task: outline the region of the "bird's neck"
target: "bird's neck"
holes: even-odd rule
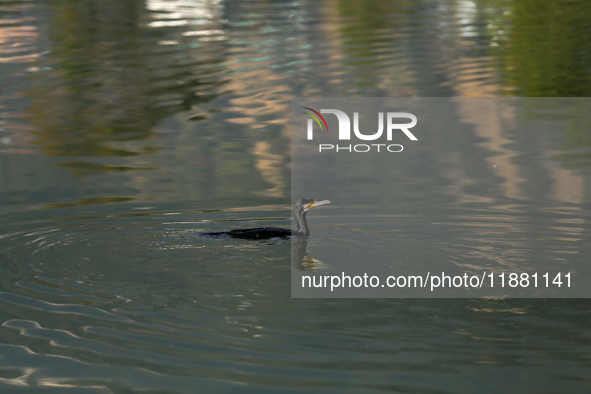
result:
[[[308,212],[304,212],[300,215],[295,215],[295,218],[297,230],[298,233],[307,236],[311,235],[310,234],[306,219],[306,213]]]

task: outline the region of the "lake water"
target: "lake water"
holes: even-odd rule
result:
[[[290,297],[291,242],[284,240],[250,241],[199,237],[198,232],[267,225],[290,226],[290,105],[293,97],[591,97],[591,6],[584,0],[563,2],[499,1],[132,1],[0,1],[0,393],[178,393],[215,392],[290,393],[385,392],[404,393],[591,393],[591,305],[588,299],[296,299]],[[334,201],[310,214],[309,271],[322,270],[331,257],[313,252],[325,245],[351,245],[365,238],[393,237],[397,258],[420,262],[439,259],[459,267],[485,267],[492,262],[512,269],[544,259],[566,264],[589,258],[591,183],[591,113],[580,110],[572,124],[523,134],[483,130],[473,114],[471,130],[439,136],[414,156],[411,169],[402,172],[390,189],[396,197],[386,216],[370,218],[348,196],[311,196]],[[351,177],[363,196],[364,178]]]

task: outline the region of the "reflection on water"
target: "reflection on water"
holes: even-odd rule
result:
[[[335,392],[494,392],[500,383],[505,393],[589,391],[589,303],[585,300],[294,300],[289,297],[290,252],[301,257],[301,269],[323,272],[332,259],[319,253],[326,244],[354,246],[366,237],[396,244],[394,258],[422,262],[436,259],[467,270],[493,262],[513,268],[548,258],[564,263],[585,257],[589,242],[590,120],[585,105],[571,107],[564,133],[548,125],[533,133],[507,133],[516,115],[502,106],[459,108],[467,126],[421,144],[412,162],[385,191],[396,197],[395,213],[381,217],[346,216],[347,196],[332,198],[334,206],[310,219],[313,235],[301,249],[282,239],[260,242],[196,237],[195,232],[267,225],[288,226],[290,181],[289,108],[292,96],[589,96],[589,3],[584,0],[537,2],[526,0],[359,1],[179,1],[0,1],[0,392],[88,393],[161,392]],[[555,108],[532,108],[529,117],[535,126],[556,118]],[[372,186],[353,176],[360,189]],[[482,127],[495,118],[499,127]]]
[[[161,27],[156,21],[148,23],[142,1],[113,2],[108,0],[95,10],[79,4],[66,2],[56,3],[52,12],[56,14],[51,27],[52,48],[49,62],[52,66],[43,76],[43,83],[36,84],[25,92],[31,103],[27,111],[27,119],[35,127],[36,143],[43,147],[43,153],[56,156],[88,158],[98,156],[130,157],[156,153],[158,149],[153,143],[156,126],[169,115],[184,111],[215,98],[225,81],[219,77],[225,49],[215,42],[198,43],[185,42],[182,51],[172,51],[163,43],[178,37],[180,32],[174,30],[150,33],[154,27]],[[68,160],[60,165],[71,170],[76,177],[101,171],[125,171],[147,168],[143,166],[112,166]],[[192,23],[200,22],[198,15],[192,15]]]
[[[503,24],[497,23],[497,30],[493,31],[500,50],[500,58],[509,83],[514,86],[518,95],[550,97],[591,96],[591,78],[589,71],[591,44],[587,38],[591,11],[588,3],[583,0],[579,0],[566,3],[556,2],[546,2],[542,4],[526,0],[515,0],[510,2],[510,7]]]

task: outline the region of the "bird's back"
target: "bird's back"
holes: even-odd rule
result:
[[[283,228],[263,227],[258,228],[236,229],[226,232],[221,232],[201,233],[200,235],[206,236],[217,237],[229,237],[245,239],[260,239],[279,238],[288,237],[292,235],[292,230]]]

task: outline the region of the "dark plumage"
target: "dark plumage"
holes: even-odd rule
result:
[[[215,237],[229,237],[247,239],[265,239],[281,237],[300,236],[309,236],[310,234],[306,219],[306,213],[311,209],[317,206],[328,204],[331,202],[327,200],[301,199],[295,204],[293,212],[297,230],[293,232],[291,229],[270,227],[264,227],[244,229],[236,229],[225,232],[215,232],[201,233],[199,235]]]

